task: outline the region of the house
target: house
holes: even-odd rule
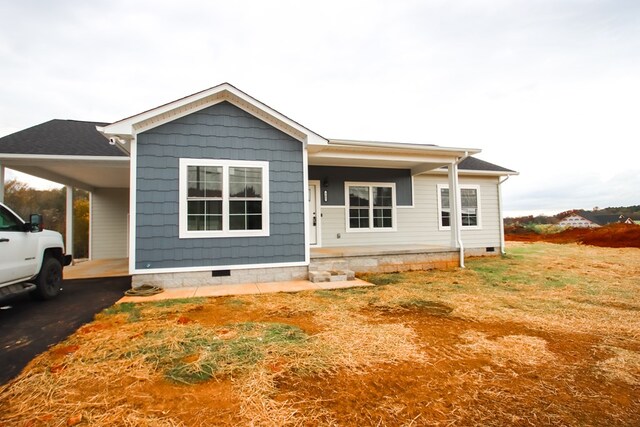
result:
[[[568,213],[563,216],[557,225],[564,227],[583,228],[595,228],[614,223],[620,223],[633,224],[633,220],[623,215],[613,214],[598,214],[598,213],[581,210],[576,210]]]
[[[357,271],[397,271],[455,264],[463,266],[465,255],[494,255],[503,251],[501,183],[517,172],[472,157],[482,150],[417,144],[329,139],[309,129],[231,85],[225,83],[112,123],[55,120],[0,138],[0,173],[4,166],[90,192],[90,258],[127,258],[134,285],[152,282],[174,287],[223,283],[274,281],[306,278],[309,270],[342,268]]]

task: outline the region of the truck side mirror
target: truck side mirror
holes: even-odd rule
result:
[[[38,214],[31,214],[30,217],[30,231],[33,232],[39,232],[43,230],[43,220],[42,215]]]

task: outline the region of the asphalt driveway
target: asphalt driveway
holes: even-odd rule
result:
[[[0,371],[0,385],[17,376],[27,363],[49,347],[63,340],[83,325],[91,321],[95,314],[115,303],[131,285],[131,277],[113,277],[96,279],[68,280],[63,282],[62,291],[55,299],[48,301],[35,301],[30,299],[28,295],[21,295],[0,301]]]

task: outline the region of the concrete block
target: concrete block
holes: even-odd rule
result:
[[[331,281],[331,274],[327,271],[309,271],[308,274],[309,280],[313,283],[327,282]]]

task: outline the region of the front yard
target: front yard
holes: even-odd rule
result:
[[[0,425],[130,425],[134,426],[269,425],[640,425],[640,249],[617,249],[570,245],[511,243],[507,257],[469,260],[467,270],[420,272],[366,276],[376,287],[298,293],[164,301],[153,303],[115,305],[64,342],[36,358],[17,379],[0,389]]]

